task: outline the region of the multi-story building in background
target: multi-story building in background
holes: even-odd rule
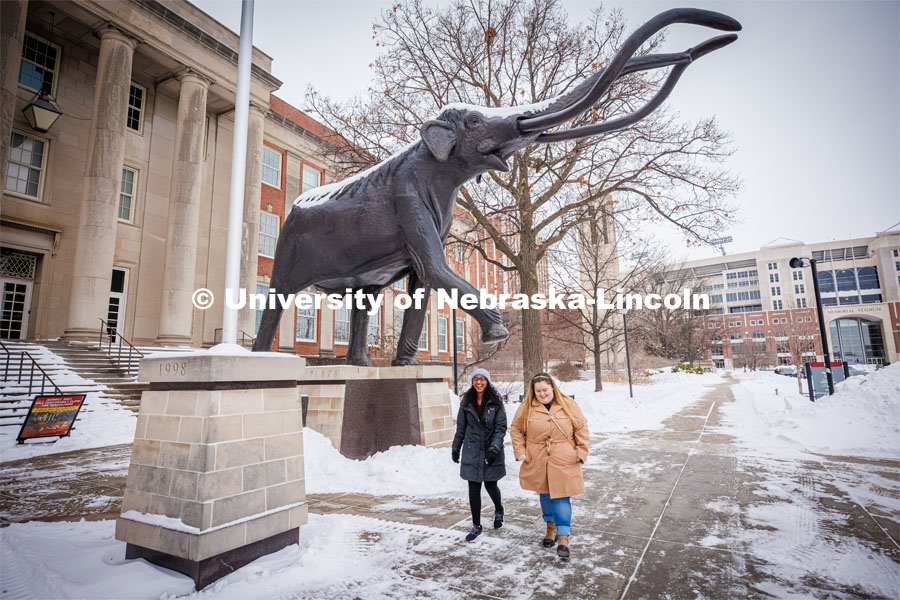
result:
[[[806,357],[823,359],[810,267],[792,268],[789,263],[792,257],[816,258],[829,347],[835,360],[866,364],[885,364],[900,360],[900,224],[870,237],[806,244],[796,240],[778,239],[756,251],[685,262],[676,270],[679,276],[700,286],[710,298],[711,308],[707,321],[712,331],[709,357],[720,367],[740,366],[751,355],[764,355],[760,364],[790,364],[798,343],[804,346],[801,353]]]
[[[239,37],[190,3],[171,0],[70,1],[6,0],[2,1],[2,106],[0,172],[5,176],[0,214],[2,311],[0,339],[41,339],[98,340],[101,330],[114,330],[135,344],[205,347],[220,342]],[[253,48],[240,285],[249,292],[267,292],[279,230],[298,194],[336,179],[325,152],[335,133],[273,94],[282,84],[271,73],[273,58]],[[276,336],[276,349],[326,360],[346,354],[350,310],[286,310]],[[431,306],[421,340],[420,360],[449,361],[455,340],[461,360],[472,360],[478,326],[459,312],[456,341],[449,311]],[[476,287],[498,292],[510,289],[507,274],[477,253],[448,248],[448,263]],[[390,297],[383,310],[371,319],[370,340],[374,356],[387,357],[403,315],[393,310],[392,295],[404,293],[405,281],[383,292]],[[34,105],[42,91],[63,113],[45,132],[34,129],[22,110]],[[249,342],[255,334],[260,312],[248,307],[239,315],[239,340]],[[192,293],[200,287],[215,291],[218,301],[207,311],[192,306]],[[484,248],[490,258],[497,254],[491,243]]]

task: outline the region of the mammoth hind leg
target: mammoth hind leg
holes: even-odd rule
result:
[[[346,364],[357,366],[371,366],[371,357],[366,352],[368,341],[368,324],[370,318],[380,319],[381,315],[377,314],[372,317],[367,312],[374,307],[369,299],[369,295],[377,295],[380,291],[381,287],[365,287],[360,289],[365,294],[363,302],[365,308],[361,309],[356,306],[355,299],[351,311],[350,322],[349,343]]]
[[[258,332],[252,348],[253,352],[266,352],[271,351],[275,336],[283,311],[280,305],[276,304],[276,308],[266,308],[262,316]]]
[[[409,277],[408,289],[410,294],[414,294],[417,289],[424,289],[424,301],[421,307],[417,308],[414,302],[403,314],[403,324],[398,338],[395,330],[394,337],[398,340],[396,358],[391,362],[392,366],[418,365],[417,353],[419,349],[419,342],[427,314],[427,304],[431,289],[423,285],[416,273],[412,272]]]

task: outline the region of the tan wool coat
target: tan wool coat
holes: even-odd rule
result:
[[[520,484],[523,489],[543,493],[549,493],[551,498],[567,497],[585,493],[581,466],[587,458],[589,451],[589,433],[586,421],[580,409],[575,405],[575,418],[583,424],[576,428],[556,401],[549,410],[535,398],[532,402],[534,407],[524,433],[515,425],[520,411],[524,410],[525,404],[521,405],[509,430],[516,459],[525,454],[526,458],[520,469]]]

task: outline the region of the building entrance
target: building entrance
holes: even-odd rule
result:
[[[4,248],[0,254],[0,307],[0,339],[10,339],[15,340],[27,338],[31,303],[31,298],[38,257]]]
[[[857,317],[834,319],[829,325],[834,355],[836,360],[842,360],[852,364],[884,364],[886,356],[881,322]]]

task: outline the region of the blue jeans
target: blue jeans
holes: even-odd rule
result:
[[[570,498],[566,497],[561,498],[551,499],[549,494],[539,494],[544,521],[556,523],[557,529],[557,534],[561,535],[570,536],[570,530],[572,512]]]

